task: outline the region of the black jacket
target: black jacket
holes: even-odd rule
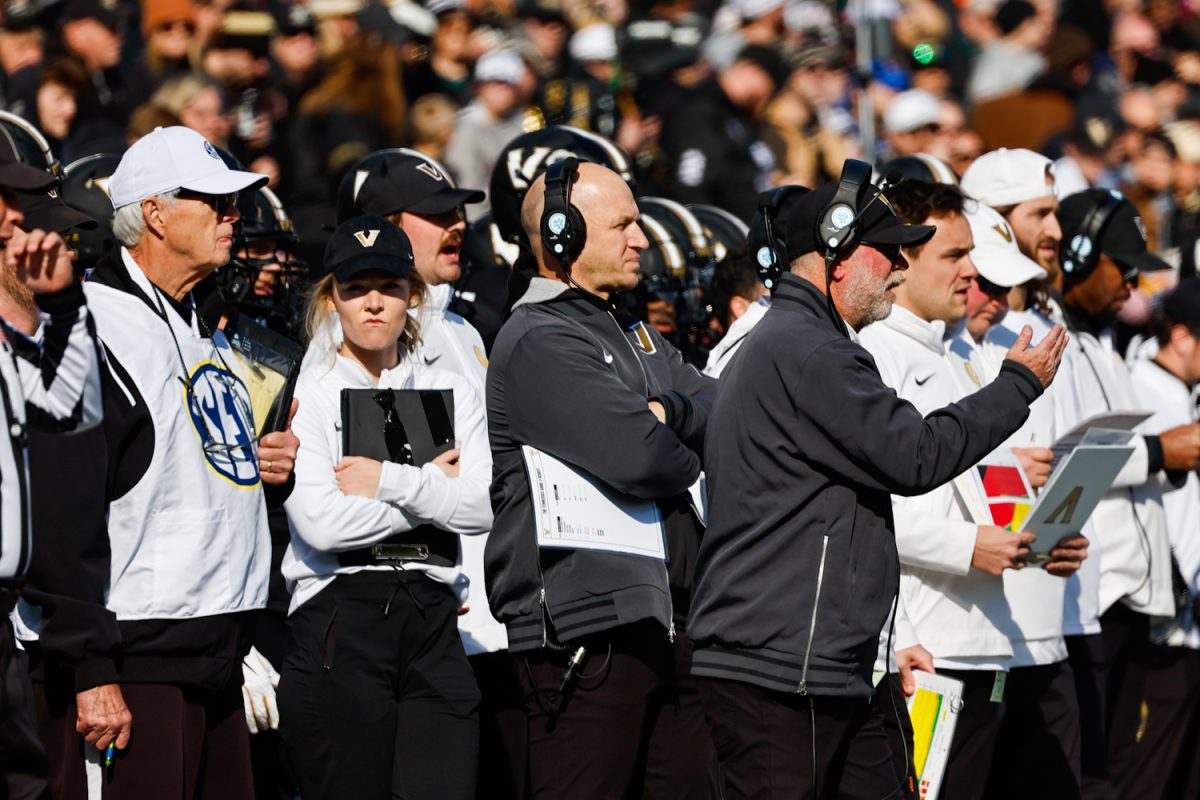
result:
[[[709,425],[705,457],[710,503],[709,525],[699,553],[689,631],[696,644],[693,675],[743,681],[788,693],[868,697],[873,692],[871,674],[881,631],[897,593],[899,572],[890,494],[919,495],[953,479],[1005,441],[1028,416],[1028,404],[1042,393],[1042,385],[1027,368],[1006,360],[996,381],[973,395],[925,417],[884,384],[869,353],[838,330],[822,296],[810,282],[785,273],[769,310],[722,379]]]
[[[510,651],[536,649],[555,639],[566,640],[651,618],[670,629],[675,611],[685,616],[700,528],[685,493],[699,475],[701,442],[716,383],[701,375],[652,329],[620,321],[597,299],[537,277],[494,342],[487,379],[487,404],[493,463],[492,501],[495,518],[485,555],[488,598],[494,615],[508,626]],[[657,501],[666,523],[668,564],[652,559],[586,550],[539,551],[521,446],[528,444],[584,470],[620,493]],[[647,407],[653,397],[667,408],[667,425],[660,424]],[[650,343],[651,353],[639,346],[638,327]]]

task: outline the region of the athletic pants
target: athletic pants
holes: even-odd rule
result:
[[[1151,648],[1146,668],[1143,716],[1126,776],[1117,786],[1117,795],[1128,800],[1170,800],[1200,797],[1200,694],[1200,651],[1179,647],[1156,647]]]
[[[479,737],[478,718],[479,693],[456,628],[458,602],[450,589],[417,572],[367,570],[340,576],[289,616],[295,647],[282,668],[279,690],[280,733],[303,800],[397,797],[406,800],[472,800],[475,793]]]
[[[0,620],[0,769],[3,773],[3,779],[0,783],[0,800],[34,800],[46,796],[48,763],[46,754],[38,736],[33,694],[25,654],[17,649],[12,625],[5,611]],[[0,597],[0,606],[11,606]]]

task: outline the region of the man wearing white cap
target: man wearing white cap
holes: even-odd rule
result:
[[[1031,795],[1050,798],[1079,796],[1081,781],[1081,744],[1078,700],[1063,633],[1064,596],[1068,582],[1037,568],[1004,572],[1002,585],[1012,621],[1012,656],[1007,665],[1007,676],[1003,691],[1003,717],[996,741],[988,783],[989,796]],[[1006,318],[1008,293],[1013,287],[1047,277],[1043,268],[1021,253],[1010,225],[998,212],[980,203],[968,203],[967,214],[975,245],[970,255],[978,271],[967,297],[967,315],[959,335],[949,343],[950,358],[958,360],[974,386],[982,387],[996,379],[1003,356],[997,344],[984,338],[989,329]],[[1048,447],[1060,432],[1056,420],[1055,393],[1062,391],[1057,382],[1030,405],[1030,417],[1004,445],[1021,454],[1031,486],[1039,489],[1049,477],[1052,454]],[[1087,554],[1087,526],[1071,543],[1082,555]],[[1040,776],[1034,790],[1023,781],[1028,773]],[[1094,568],[1098,559],[1093,555],[1081,568]],[[1019,762],[1028,768],[1016,773],[1008,767]]]
[[[524,110],[530,98],[532,76],[521,56],[515,50],[494,50],[483,55],[475,65],[474,78],[475,99],[459,113],[451,140],[446,150],[445,161],[458,183],[464,186],[487,186],[496,162],[508,143],[523,133]],[[490,211],[490,203],[485,199],[471,205],[472,213],[483,214]]]
[[[1014,655],[1014,639],[1020,638],[1005,593],[1006,575],[1024,569],[1032,534],[1017,535],[993,522],[971,481],[958,479],[917,497],[892,496],[897,548],[901,564],[900,608],[893,641],[898,670],[912,665],[950,675],[964,682],[963,700],[944,778],[945,797],[980,797],[991,780],[988,774],[1004,708],[1001,702],[1007,669]],[[978,274],[971,258],[973,235],[965,213],[966,201],[959,187],[908,180],[886,189],[886,197],[902,222],[937,226],[929,242],[901,251],[909,264],[904,283],[895,289],[896,302],[889,317],[862,330],[861,342],[874,357],[885,383],[927,415],[982,388],[970,363],[948,352],[957,343],[954,327],[966,317],[970,289]],[[1053,560],[1040,577],[1056,581],[1077,569],[1081,555],[1075,543],[1060,541],[1053,550]],[[1068,778],[1078,775],[1078,746],[1073,774],[1067,764]]]
[[[265,184],[265,176],[230,170],[210,143],[190,128],[158,128],[128,149],[110,180],[114,235],[122,247],[100,262],[84,287],[105,354],[103,381],[107,459],[92,477],[106,500],[110,570],[104,599],[121,632],[121,658],[77,669],[78,729],[93,746],[77,764],[59,764],[58,771],[73,788],[102,780],[107,798],[251,798],[253,793],[242,691],[247,613],[265,607],[270,555],[264,484],[276,503],[288,492],[298,441],[289,431],[257,435],[248,389],[225,336],[201,316],[191,297],[191,288],[229,261],[237,213],[236,194]],[[70,761],[79,744],[56,756]],[[111,743],[121,750],[104,757]]]
[[[940,103],[932,94],[920,89],[912,89],[896,95],[889,103],[883,116],[884,128],[888,145],[893,157],[909,156],[928,151],[946,158],[946,148],[940,148],[941,130],[939,121]]]

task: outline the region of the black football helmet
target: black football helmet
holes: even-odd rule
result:
[[[98,223],[92,228],[75,228],[66,235],[67,242],[78,254],[76,262],[77,267],[85,271],[94,267],[99,260],[111,252],[116,246],[111,227],[114,211],[109,191],[109,181],[121,159],[119,154],[102,153],[84,157],[67,165],[63,171],[62,198],[66,205]]]
[[[55,184],[45,191],[31,192],[17,191],[21,208],[25,217],[22,227],[29,229],[38,228],[63,234],[81,228],[92,230],[98,226],[95,219],[72,208],[62,201],[62,165],[52,151],[43,134],[29,121],[10,112],[0,111],[0,134],[7,138],[22,163],[45,170],[55,178]]]

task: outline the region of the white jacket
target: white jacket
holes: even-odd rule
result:
[[[1005,570],[1002,576],[1004,592],[1017,633],[1012,640],[1013,656],[1009,666],[1013,668],[1056,663],[1066,658],[1067,652],[1063,632],[1063,607],[1067,580],[1056,577],[1037,567],[1031,567],[1020,570]],[[947,340],[948,350],[952,358],[960,359],[977,389],[996,380],[1009,348],[986,341],[976,344],[961,324],[955,336]],[[1031,405],[1029,419],[1003,446],[1007,448],[1047,447],[1057,438],[1055,387],[1059,384],[1057,380]],[[1050,325],[1035,327],[1034,343],[1050,330]]]
[[[770,307],[769,298],[762,298],[748,306],[742,316],[733,321],[725,335],[710,352],[703,374],[713,378],[719,378],[754,328]]]
[[[1195,471],[1188,471],[1183,486],[1175,487],[1164,481],[1163,503],[1172,550],[1181,573],[1193,595],[1200,593],[1200,479]],[[1144,409],[1154,411],[1154,416],[1144,423],[1147,433],[1158,433],[1197,421],[1197,410],[1191,388],[1153,361],[1137,360],[1130,368],[1133,384]],[[1183,645],[1193,649],[1200,649],[1200,631],[1188,607],[1176,620],[1167,642],[1173,645]]]
[[[1091,518],[1092,530],[1100,546],[1099,612],[1103,613],[1119,600],[1137,612],[1155,616],[1171,617],[1175,614],[1171,588],[1170,549],[1158,476],[1148,474],[1149,459],[1144,439],[1136,436],[1134,452],[1114,482],[1113,487],[1098,505]],[[1109,334],[1098,337],[1082,332],[1074,332],[1068,347],[1074,348],[1074,379],[1083,417],[1106,411],[1143,409],[1145,404],[1139,399],[1126,364],[1114,350]]]
[[[406,356],[395,369],[383,371],[378,384],[360,365],[343,357],[311,358],[314,348],[329,346],[318,337],[305,360],[295,392],[300,404],[291,428],[302,444],[296,460],[294,489],[285,505],[292,537],[281,569],[292,593],[291,612],[332,582],[334,576],[364,569],[392,569],[388,566],[344,567],[338,563],[337,552],[361,548],[426,523],[452,534],[484,534],[493,523],[490,502],[491,458],[481,400],[465,379],[453,373],[428,367]],[[333,469],[342,457],[340,395],[342,388],[453,389],[456,435],[461,447],[460,476],[451,479],[432,463],[420,467],[385,462],[375,499],[343,495],[336,482]],[[437,567],[406,562],[405,570],[422,572],[457,591],[461,602],[466,600],[469,581],[460,567]]]
[[[488,362],[482,339],[472,325],[460,316],[449,311],[448,306],[453,296],[453,288],[450,283],[428,288],[425,302],[411,312],[417,316],[420,327],[421,342],[414,355],[423,364],[458,374],[469,382],[483,404],[486,390],[486,370]],[[484,553],[489,535],[485,534],[460,537],[460,546],[463,571],[477,589],[468,605],[468,612],[458,618],[458,628],[467,655],[506,650],[508,645],[506,627],[491,614],[484,586]]]
[[[953,482],[918,497],[893,497],[897,549],[901,563],[900,604],[920,643],[934,655],[936,667],[997,669],[1007,664],[1012,656],[1011,639],[1018,634],[1005,600],[1002,580],[970,568],[978,528],[971,504],[979,500],[965,496]],[[925,321],[900,306],[894,306],[889,317],[860,331],[861,342],[873,356],[885,383],[926,415],[970,394],[958,372],[967,373],[961,360],[948,357],[944,342],[945,324]],[[898,618],[895,649],[914,643],[905,641],[905,623]]]

